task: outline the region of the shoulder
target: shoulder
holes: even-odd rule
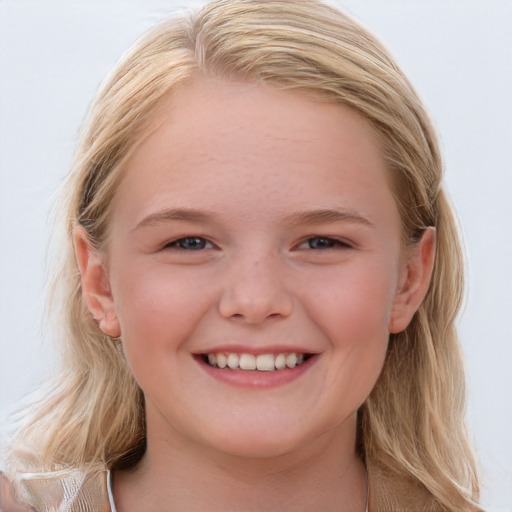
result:
[[[20,495],[19,490],[13,479],[8,477],[4,472],[0,471],[0,512],[35,512],[35,509],[23,500]]]
[[[20,473],[13,475],[0,471],[0,512],[50,512],[56,510],[64,510],[68,512],[77,512],[85,510],[92,512],[110,512],[105,471],[86,472],[77,470],[63,470],[54,472],[38,473]]]

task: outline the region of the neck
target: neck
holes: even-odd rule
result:
[[[163,441],[148,431],[147,451],[141,461],[131,470],[116,473],[114,479],[114,494],[118,512],[130,512],[140,510],[157,510],[161,512],[188,511],[198,511],[222,512],[240,510],[251,512],[274,510],[286,510],[290,512],[317,510],[328,512],[364,512],[366,497],[366,483],[363,464],[355,451],[355,420],[349,437],[338,432],[331,432],[315,440],[301,450],[272,457],[261,458],[236,456],[188,443],[176,439]]]

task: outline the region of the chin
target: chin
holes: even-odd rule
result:
[[[233,442],[225,443],[223,449],[221,449],[224,453],[233,457],[248,459],[256,459],[260,460],[277,458],[294,452],[298,448],[298,444],[280,442],[273,439],[265,439],[261,434],[258,438],[246,439],[245,441]]]
[[[253,424],[254,425],[240,425],[235,428],[227,429],[217,433],[210,431],[204,441],[213,450],[235,457],[251,459],[262,459],[279,457],[294,452],[307,444],[306,436],[292,433],[289,425],[271,428]],[[231,427],[235,427],[232,423]]]

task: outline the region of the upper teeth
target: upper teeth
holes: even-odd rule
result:
[[[304,354],[298,353],[261,354],[256,356],[246,353],[210,353],[207,355],[208,363],[212,366],[222,368],[228,368],[232,369],[268,371],[281,370],[287,368],[293,368],[301,364],[304,360]]]

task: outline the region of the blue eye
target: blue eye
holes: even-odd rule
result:
[[[318,236],[312,237],[303,242],[302,246],[307,245],[305,248],[317,250],[322,250],[336,248],[346,248],[350,247],[348,244],[342,241],[327,237]]]
[[[175,248],[183,250],[192,251],[198,251],[211,248],[214,246],[209,242],[203,238],[199,237],[192,237],[184,237],[166,245],[165,248]]]

